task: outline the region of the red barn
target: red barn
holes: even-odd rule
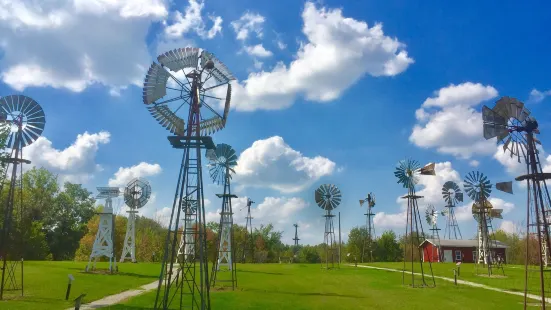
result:
[[[438,240],[432,239],[427,239],[420,245],[423,249],[423,261],[440,262],[455,262],[474,263],[476,258],[478,242],[478,240],[454,240],[440,239],[438,245]],[[495,244],[492,248],[493,256],[501,256],[506,263],[506,250],[507,246],[503,243],[499,241],[495,241]]]

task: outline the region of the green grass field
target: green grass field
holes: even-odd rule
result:
[[[320,265],[292,264],[239,264],[238,269],[238,289],[234,291],[217,288],[211,290],[212,309],[404,309],[424,309],[428,307],[442,309],[517,309],[522,306],[522,297],[462,285],[456,286],[449,282],[436,279],[437,288],[410,288],[401,284],[402,273],[345,266],[338,270],[323,270]],[[118,275],[96,274],[86,274],[82,272],[86,264],[71,262],[25,262],[25,297],[0,302],[0,309],[66,309],[73,304],[64,300],[68,274],[72,273],[76,278],[71,291],[71,300],[81,293],[86,293],[85,303],[92,301],[155,281],[159,270],[159,264],[120,264]],[[464,264],[461,271],[461,279],[503,288],[519,289],[522,282],[522,269],[512,270],[509,276],[503,279],[490,279],[473,275],[473,265]],[[104,309],[152,309],[155,297],[155,290],[127,300],[121,304],[109,307]],[[434,264],[435,275],[453,277],[453,264]],[[403,264],[393,263],[376,263],[377,266],[400,269]]]

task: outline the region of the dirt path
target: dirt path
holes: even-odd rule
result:
[[[524,292],[518,292],[497,288],[477,283],[458,279],[456,283],[485,289],[524,297]],[[394,272],[402,272],[402,270],[387,268],[370,266],[362,265],[358,265],[357,267],[373,269],[389,271]],[[541,296],[536,295],[532,294],[527,294],[528,298],[536,300],[541,301]],[[453,278],[444,277],[440,276],[433,276],[436,278],[451,282],[455,282]],[[551,302],[551,298],[545,298],[547,303]],[[413,273],[416,275],[422,275],[417,273]],[[350,264],[347,266],[355,266]]]

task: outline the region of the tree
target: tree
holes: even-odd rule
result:
[[[369,259],[366,257],[362,259],[362,255],[364,243],[367,237],[367,229],[364,227],[355,227],[350,230],[348,237],[348,242],[346,246],[346,253],[350,253],[350,257],[345,255],[345,259],[350,262],[353,262],[355,257],[357,261],[366,261]]]
[[[401,260],[403,253],[398,242],[396,238],[396,234],[391,230],[387,230],[378,238],[376,242],[377,244],[375,250],[375,259],[378,261],[392,262]]]

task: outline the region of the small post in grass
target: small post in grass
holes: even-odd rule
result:
[[[79,296],[74,300],[75,304],[75,308],[73,309],[78,310],[79,310],[84,296],[86,296],[86,294],[82,294]]]
[[[457,287],[457,270],[455,269],[453,269],[454,275],[454,283]]]
[[[460,276],[460,268],[461,262],[457,262],[456,264],[457,268],[457,276]]]
[[[74,278],[72,274],[69,274],[68,276],[69,280],[67,289],[66,294],[65,300],[68,300],[70,293],[72,283],[74,280]]]

